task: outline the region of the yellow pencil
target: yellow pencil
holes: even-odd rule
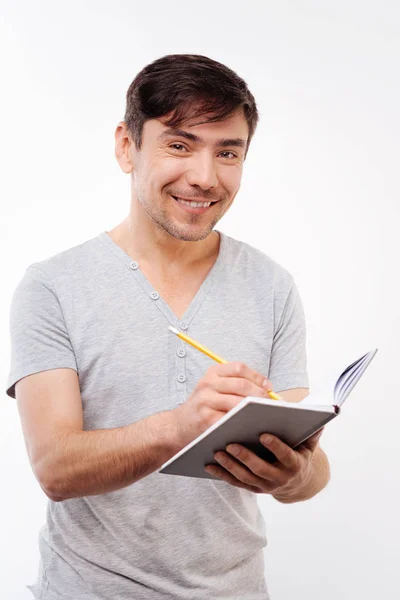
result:
[[[188,343],[214,360],[219,363],[226,364],[228,361],[222,358],[215,354],[207,348],[181,332],[172,326],[170,326],[167,328],[171,331],[184,341]],[[267,392],[271,398],[277,400],[282,400],[279,396],[272,391]]]

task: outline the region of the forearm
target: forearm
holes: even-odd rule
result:
[[[330,469],[327,457],[323,450],[318,446],[313,453],[310,471],[309,475],[306,480],[297,484],[294,482],[285,488],[281,488],[277,493],[272,496],[281,503],[291,503],[303,501],[311,498],[321,491],[327,484],[330,478]]]
[[[172,411],[164,411],[124,427],[103,430],[68,432],[54,439],[51,452],[47,452],[38,470],[43,476],[37,476],[45,493],[54,501],[61,501],[69,498],[100,494],[113,491],[129,485],[158,469],[166,461],[180,449],[176,439],[174,422],[172,416]]]

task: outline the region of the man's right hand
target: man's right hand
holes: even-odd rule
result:
[[[183,447],[202,433],[238,404],[244,397],[251,396],[269,398],[268,390],[272,390],[271,382],[263,375],[239,362],[229,362],[225,364],[212,365],[198,382],[192,393],[184,404],[172,410],[176,429],[178,446]]]
[[[268,396],[262,387],[264,377],[242,364],[233,362],[210,367],[186,402],[174,409],[155,413],[141,420],[118,427],[94,430],[84,430],[82,404],[78,375],[75,370],[68,368],[53,369],[32,374],[19,380],[16,385],[16,395],[30,460],[35,474],[46,495],[55,502],[72,498],[111,492],[131,484],[156,471],[177,452],[219,419],[245,396]]]

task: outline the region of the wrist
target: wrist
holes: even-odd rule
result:
[[[169,425],[171,433],[171,442],[176,450],[177,453],[180,450],[193,440],[196,436],[196,432],[191,430],[194,426],[193,417],[187,415],[187,408],[185,404],[183,404],[169,411],[168,410],[169,418]]]
[[[313,478],[314,471],[312,462],[306,472],[293,479],[287,484],[277,489],[272,495],[278,501],[282,503],[289,503],[307,499],[310,495],[305,491],[309,492]]]
[[[153,442],[158,451],[162,455],[163,460],[167,460],[181,449],[183,446],[180,441],[178,422],[174,414],[174,410],[168,410],[151,415],[150,419],[152,419],[153,423],[152,432],[153,430]]]
[[[327,484],[330,478],[330,469],[328,460],[325,454],[321,448],[317,446],[305,472],[294,481],[292,480],[289,484],[278,489],[272,494],[275,499],[283,503],[287,503],[301,501],[311,498],[320,492]]]

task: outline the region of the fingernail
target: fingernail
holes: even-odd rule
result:
[[[269,391],[273,390],[272,389],[272,386],[268,379],[266,379],[268,378],[264,379],[263,384],[262,383],[263,387],[264,387]]]
[[[263,443],[267,444],[271,443],[272,439],[272,436],[267,434],[263,434],[260,439]]]

